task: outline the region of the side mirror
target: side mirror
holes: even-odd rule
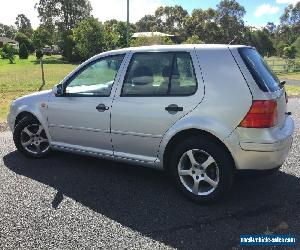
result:
[[[61,84],[57,84],[59,85],[54,86],[52,90],[55,96],[63,96],[63,85]]]

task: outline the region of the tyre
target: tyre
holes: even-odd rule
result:
[[[229,152],[218,142],[215,139],[208,137],[197,136],[192,138],[187,139],[176,146],[172,153],[168,170],[176,184],[183,194],[194,202],[203,204],[208,203],[213,203],[217,201],[229,191],[233,183],[234,167],[234,162]]]
[[[44,157],[49,153],[50,149],[49,142],[47,136],[43,127],[38,120],[31,117],[24,117],[16,126],[13,135],[15,145],[19,152],[20,152],[27,157],[32,158],[40,158]]]

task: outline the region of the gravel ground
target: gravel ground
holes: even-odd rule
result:
[[[293,147],[288,159],[280,171],[272,176],[258,179],[245,178],[237,180],[229,197],[219,204],[208,206],[195,205],[183,198],[160,171],[64,153],[55,153],[47,159],[37,160],[26,159],[15,151],[9,131],[0,133],[0,249],[125,249],[167,249],[171,248],[188,249],[239,249],[239,234],[284,233],[291,233],[300,236],[300,126],[300,99],[292,98],[289,101],[289,108],[295,118],[296,129]]]

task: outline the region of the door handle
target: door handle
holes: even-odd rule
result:
[[[175,104],[172,104],[166,107],[165,108],[166,111],[170,112],[174,112],[183,111],[183,107],[179,107],[179,106]]]
[[[109,107],[108,107],[104,104],[99,104],[96,108],[99,112],[103,112],[109,109]]]

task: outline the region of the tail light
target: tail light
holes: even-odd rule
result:
[[[249,111],[239,126],[241,127],[250,128],[268,128],[273,127],[276,125],[277,119],[277,102],[273,100],[256,100],[254,101],[253,101],[252,105]]]
[[[288,103],[288,96],[285,90],[285,95],[286,103]]]

